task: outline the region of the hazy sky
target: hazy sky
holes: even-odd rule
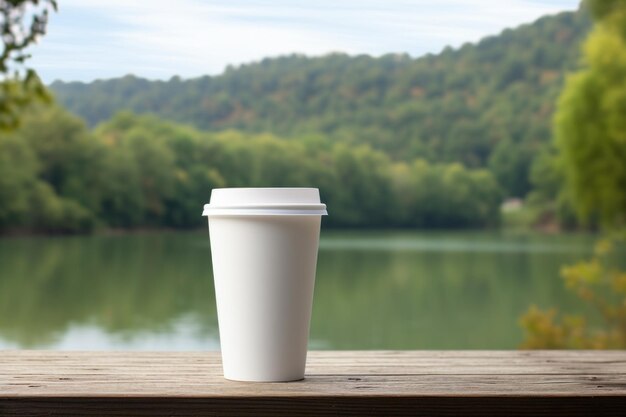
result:
[[[530,22],[543,15],[578,8],[579,0],[343,0],[87,0],[59,0],[59,12],[51,17],[48,33],[32,51],[34,56],[31,63],[47,83],[56,80],[89,80],[133,74],[152,79],[168,79],[174,75],[189,77],[222,72],[226,65],[255,61],[264,57],[282,55],[294,52],[317,55],[335,51],[376,55],[392,52],[407,52],[414,56],[440,51],[446,45],[457,46],[523,23]]]

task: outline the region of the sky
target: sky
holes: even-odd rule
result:
[[[59,79],[66,81],[88,81],[132,74],[150,79],[168,79],[176,75],[186,78],[220,74],[226,66],[252,62],[263,58],[295,53],[317,56],[333,52],[379,56],[388,53],[408,53],[413,56],[439,52],[446,46],[458,47],[467,42],[475,42],[485,36],[496,34],[504,29],[533,21],[544,15],[578,8],[579,0],[340,0],[58,0],[59,12],[51,16],[47,34],[31,51],[34,57],[29,61],[46,83]]]

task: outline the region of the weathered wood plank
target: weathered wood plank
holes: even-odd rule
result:
[[[525,417],[581,416],[594,417],[599,416],[624,417],[624,401],[615,397],[604,398],[508,398],[504,401],[498,397],[474,398],[449,398],[385,397],[381,398],[369,397],[356,399],[346,397],[332,398],[324,397],[290,398],[255,397],[256,398],[231,399],[217,398],[212,400],[187,398],[175,399],[132,398],[126,399],[97,399],[88,400],[72,398],[49,399],[34,399],[29,402],[8,400],[0,403],[0,415],[37,417],[44,416],[117,416],[121,417],[142,416],[150,417],[155,416],[286,416],[386,416],[479,417],[492,416]]]
[[[309,353],[306,380],[292,383],[244,383],[223,380],[219,353],[83,352],[0,351],[0,416],[37,415],[292,415],[509,415],[626,415],[626,351],[325,351]]]

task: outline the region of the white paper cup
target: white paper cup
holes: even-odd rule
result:
[[[321,218],[326,212],[326,206],[320,203],[318,188],[226,188],[212,190],[210,204],[205,205],[203,214],[208,217],[224,377],[231,380],[248,381],[290,381],[304,378]]]

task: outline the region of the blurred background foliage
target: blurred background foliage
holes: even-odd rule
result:
[[[626,349],[626,274],[623,263],[616,254],[624,251],[624,236],[598,241],[594,254],[589,260],[579,262],[562,268],[561,275],[565,282],[566,288],[578,296],[581,302],[591,307],[591,313],[586,315],[580,314],[560,314],[557,309],[542,310],[535,306],[531,307],[521,319],[521,324],[527,334],[521,348],[540,349]]]
[[[365,145],[354,147],[328,141],[318,136],[303,137],[300,141],[283,140],[270,134],[253,134],[231,131],[211,133],[161,120],[154,116],[138,116],[123,112],[90,132],[80,120],[59,107],[41,107],[24,117],[23,126],[0,140],[0,230],[40,230],[52,232],[85,232],[97,227],[124,228],[159,227],[183,228],[200,227],[205,221],[199,214],[212,188],[227,186],[319,186],[322,196],[334,213],[328,220],[328,226],[374,227],[381,226],[414,227],[481,227],[497,225],[501,192],[493,175],[485,169],[468,169],[460,164],[438,164],[419,159],[409,163],[392,161],[388,156]]]
[[[246,186],[317,186],[330,209],[327,227],[480,228],[508,225],[549,230],[580,229],[610,231],[590,259],[563,268],[562,275],[568,288],[597,312],[588,318],[532,307],[521,320],[527,335],[524,348],[626,348],[626,279],[622,249],[626,212],[626,0],[590,0],[582,3],[580,10],[547,17],[474,43],[417,58],[395,53],[379,57],[332,54],[323,57],[287,56],[229,68],[222,75],[152,82],[135,76],[85,83],[56,81],[47,90],[32,69],[26,67],[27,48],[44,34],[49,12],[57,8],[54,0],[0,0],[0,28],[4,47],[0,60],[0,233],[86,233],[101,229],[194,228],[204,224],[200,212],[212,188]],[[502,202],[513,198],[517,208],[500,210]]]
[[[57,10],[57,0],[0,0],[0,36],[2,40],[2,50],[0,54],[0,133],[19,126],[21,113],[27,110],[31,103],[39,101],[50,101],[50,95],[35,71],[24,64],[30,56],[27,52],[27,48],[36,42],[39,38],[45,34],[50,11]]]
[[[441,53],[415,58],[401,54],[391,54],[376,58],[364,55],[354,56],[338,53],[316,58],[297,55],[266,59],[255,63],[227,68],[224,74],[185,80],[175,77],[167,81],[151,81],[133,76],[87,83],[58,81],[50,85],[59,102],[68,109],[84,118],[91,127],[106,121],[122,108],[138,113],[154,113],[166,119],[192,125],[202,130],[234,129],[252,133],[266,132],[295,140],[312,133],[349,146],[368,145],[387,154],[393,160],[409,162],[419,157],[433,163],[459,162],[468,168],[487,168],[495,174],[506,196],[524,197],[532,187],[528,174],[535,155],[552,140],[550,121],[565,74],[577,67],[580,43],[588,31],[589,19],[585,10],[544,17],[534,22],[456,49],[446,48]]]
[[[579,45],[591,25],[586,9],[549,16],[478,42],[418,58],[395,54],[378,57],[335,54],[313,58],[297,55],[265,59],[260,62],[228,68],[223,74],[186,80],[150,81],[133,76],[87,83],[55,82],[50,86],[58,104],[33,106],[26,113],[24,126],[0,137],[4,173],[0,182],[0,199],[0,233],[44,232],[65,233],[87,232],[101,228],[194,227],[202,224],[197,212],[214,186],[317,186],[333,211],[328,227],[361,227],[478,228],[512,224],[522,227],[575,228],[580,226],[570,199],[563,197],[565,174],[554,160],[550,119],[566,73],[578,67]],[[500,203],[511,196],[524,200],[521,209],[500,214]],[[148,113],[154,116],[135,116],[131,113]]]
[[[596,221],[604,227],[607,237],[598,242],[593,258],[562,268],[561,274],[568,288],[583,301],[594,308],[602,321],[594,326],[588,318],[580,315],[559,315],[555,309],[543,311],[533,306],[520,321],[528,334],[522,347],[535,348],[600,348],[607,349],[626,348],[626,274],[624,260],[612,255],[616,247],[623,250],[625,233],[626,205],[626,1],[610,0],[593,0],[588,3],[596,23],[584,45],[583,69],[568,77],[567,82],[558,102],[558,109],[555,116],[555,130],[557,151],[554,163],[561,167],[564,180],[564,197],[570,200],[582,222]]]

